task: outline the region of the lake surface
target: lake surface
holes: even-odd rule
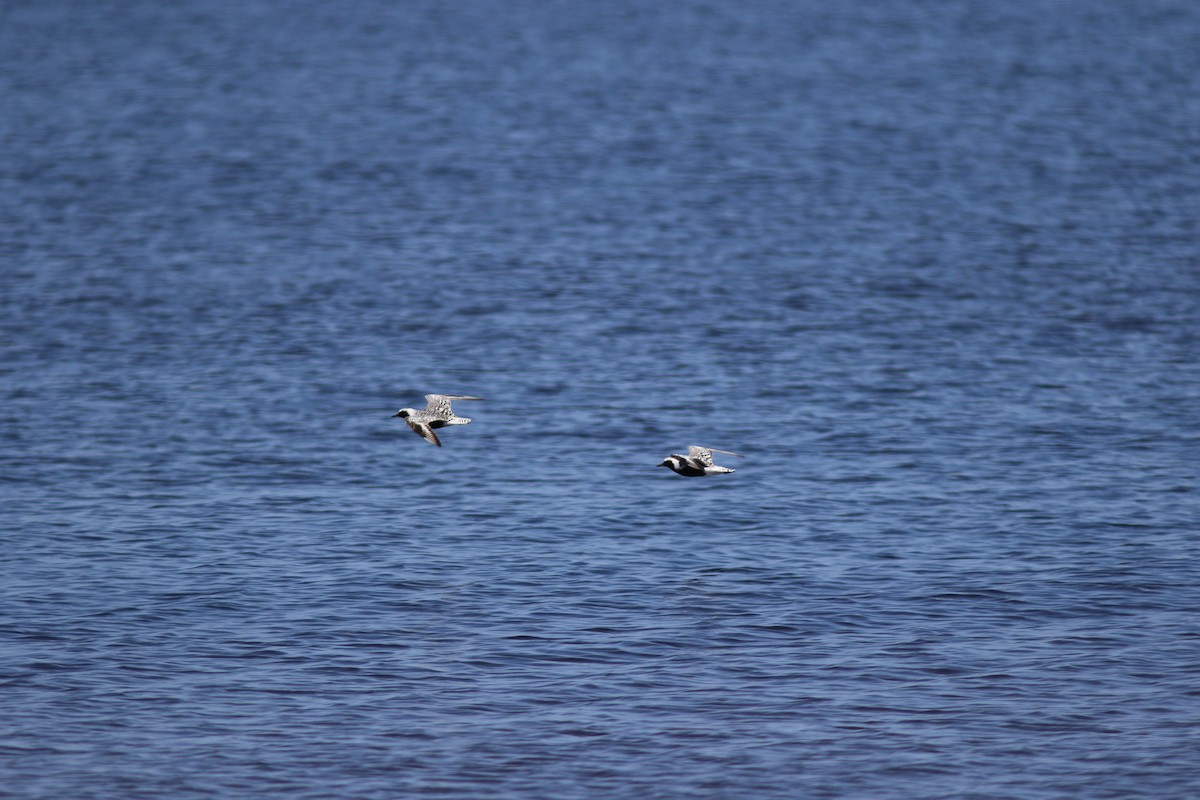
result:
[[[4,524],[0,548],[0,796],[18,798],[481,798],[577,800],[641,798],[1196,798],[1200,792],[1200,7],[1193,2],[632,2],[62,2],[8,2],[0,13],[0,467]],[[482,395],[435,449],[389,416],[430,392]],[[734,474],[689,480],[654,465],[694,443],[739,452]]]

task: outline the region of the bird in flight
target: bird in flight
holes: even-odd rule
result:
[[[742,457],[738,454],[713,448],[706,448],[693,445],[688,448],[688,455],[672,454],[656,466],[666,466],[679,475],[694,477],[717,474],[734,473],[734,469],[713,464],[712,452],[717,452],[738,457]]]
[[[434,430],[442,427],[467,424],[471,422],[471,418],[459,417],[452,411],[451,400],[482,400],[483,398],[468,396],[429,394],[424,396],[427,404],[423,411],[410,408],[401,408],[393,417],[402,417],[411,429],[433,445],[441,447],[441,443]]]

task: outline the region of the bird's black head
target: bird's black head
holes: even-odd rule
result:
[[[396,414],[392,415],[394,419],[396,417],[407,418],[412,412],[412,410],[406,408],[398,411]]]
[[[670,459],[667,459],[655,466],[664,467],[671,467],[672,463]]]

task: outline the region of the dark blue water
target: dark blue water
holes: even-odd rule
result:
[[[976,798],[1197,798],[1200,785],[1200,8],[1191,2],[604,2],[30,2],[0,8],[0,472],[5,520],[0,552],[0,796],[19,798]],[[484,395],[434,449],[389,415],[430,391]],[[692,443],[740,452],[736,474],[689,480],[653,466]]]

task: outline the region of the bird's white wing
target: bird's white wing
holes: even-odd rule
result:
[[[713,466],[712,452],[716,452],[738,457],[742,457],[741,455],[728,451],[712,448],[705,448],[693,445],[689,446],[688,455],[707,466]]]
[[[424,411],[442,418],[448,418],[453,416],[451,405],[451,400],[482,400],[483,398],[468,396],[447,395],[435,394],[429,394],[424,397],[428,403]]]

